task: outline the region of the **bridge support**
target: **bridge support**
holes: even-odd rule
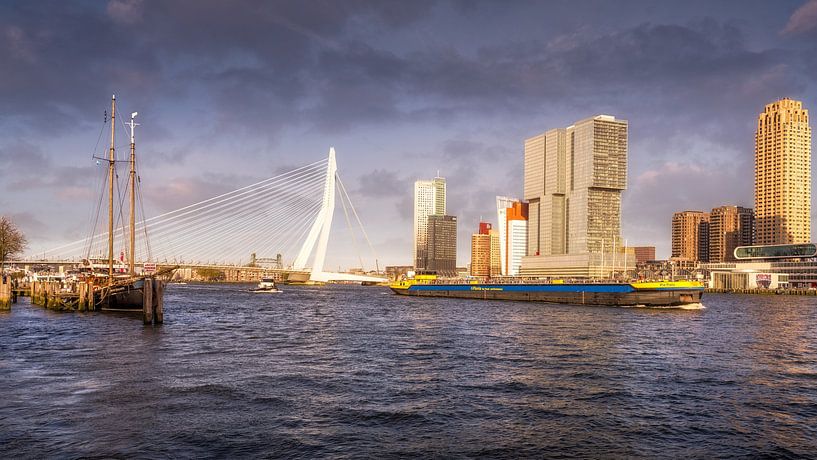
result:
[[[293,264],[293,270],[300,271],[306,270],[308,259],[317,243],[309,280],[315,282],[339,281],[382,282],[387,280],[384,278],[325,272],[324,265],[335,205],[336,172],[337,168],[334,148],[330,148],[322,206],[298,255]]]
[[[334,148],[330,148],[328,162],[327,172],[322,205],[317,217],[293,265],[293,270],[305,270],[310,256],[317,241],[317,250],[313,261],[310,278],[314,279],[317,274],[322,272],[324,264],[335,204],[335,177],[337,168]]]

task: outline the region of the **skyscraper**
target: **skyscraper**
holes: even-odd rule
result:
[[[457,225],[457,217],[445,215],[430,215],[427,220],[427,256],[423,268],[427,270],[433,271],[442,276],[456,276]]]
[[[734,249],[739,246],[748,246],[753,244],[754,218],[754,213],[752,209],[738,206],[723,206],[712,209],[710,214],[709,225],[709,263],[735,261],[734,254]]]
[[[413,256],[415,269],[427,269],[426,262],[428,255],[428,217],[432,215],[439,215],[441,216],[446,214],[446,183],[444,178],[440,177],[436,177],[431,180],[416,180],[414,188],[414,251]]]
[[[811,131],[808,118],[808,110],[803,108],[800,101],[785,98],[765,106],[765,110],[759,114],[755,142],[755,222],[756,228],[755,245],[807,243],[811,241],[810,209],[811,197]]]
[[[709,221],[710,217],[709,213],[698,211],[685,211],[674,213],[672,220],[672,258],[675,259],[693,262],[702,261],[707,261],[709,252]]]
[[[524,199],[529,202],[527,255],[522,262],[522,274],[537,275],[597,276],[604,270],[603,253],[617,251],[621,246],[621,195],[627,183],[628,122],[608,115],[599,115],[579,121],[565,129],[554,129],[525,140],[524,173]]]

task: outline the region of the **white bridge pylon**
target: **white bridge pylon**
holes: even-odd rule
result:
[[[316,282],[341,281],[378,282],[388,281],[384,278],[343,273],[327,272],[323,270],[335,205],[335,192],[337,167],[334,147],[329,150],[328,164],[321,208],[293,264],[292,269],[300,271],[307,271],[307,265],[309,257],[314,249],[315,252],[309,280]]]

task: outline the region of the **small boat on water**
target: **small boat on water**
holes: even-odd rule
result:
[[[250,291],[256,293],[278,293],[283,292],[277,288],[276,284],[273,278],[262,278],[257,288]]]
[[[549,283],[503,283],[455,282],[438,280],[436,275],[418,275],[413,278],[397,281],[389,286],[394,293],[401,295],[497,300],[511,300],[534,301],[550,303],[609,306],[677,307],[700,303],[704,289],[702,283],[694,281],[673,281],[618,283],[566,283],[562,281],[553,281]]]

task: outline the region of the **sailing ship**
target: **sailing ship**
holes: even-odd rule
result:
[[[114,191],[116,174],[115,167],[116,162],[115,149],[116,98],[114,94],[111,101],[111,140],[108,158],[108,210],[107,273],[99,269],[101,265],[88,258],[85,262],[84,267],[94,287],[94,306],[102,310],[133,311],[142,312],[145,308],[145,278],[162,273],[149,275],[144,273],[137,274],[135,267],[135,236],[136,224],[135,220],[136,192],[135,188],[136,177],[135,127],[139,125],[134,121],[138,113],[133,111],[130,121],[126,124],[130,127],[130,150],[128,183],[127,192],[129,200],[129,223],[127,263],[126,267],[122,260],[116,260],[114,256]],[[161,288],[148,297],[152,304],[160,303]]]

